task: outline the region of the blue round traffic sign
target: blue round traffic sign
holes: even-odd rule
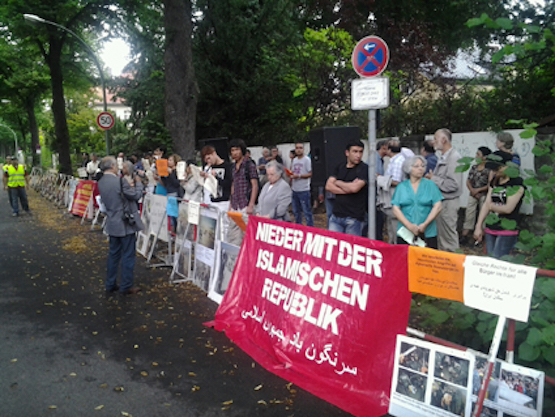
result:
[[[353,51],[352,58],[352,63],[353,67],[358,74],[363,77],[372,77],[381,74],[387,66],[389,59],[389,50],[387,44],[380,37],[374,36],[368,36],[359,41]]]

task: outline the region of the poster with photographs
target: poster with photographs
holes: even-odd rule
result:
[[[211,299],[219,304],[221,303],[223,296],[229,285],[239,252],[240,247],[224,242],[220,242],[219,260],[216,264],[216,271],[212,286],[208,296]]]
[[[176,247],[180,247],[184,237],[189,241],[194,241],[195,235],[195,226],[188,223],[188,202],[182,201],[179,205],[179,211],[176,228]]]
[[[150,195],[148,207],[149,213],[149,228],[144,227],[145,232],[151,233],[157,235],[157,239],[167,243],[169,238],[168,233],[168,217],[166,213],[167,197],[160,195]]]
[[[203,262],[197,257],[195,257],[195,265],[193,281],[194,284],[207,293],[208,293],[210,283],[210,279],[212,275],[212,266]]]
[[[215,248],[216,233],[217,223],[217,213],[212,213],[212,212],[203,210],[201,213],[199,225],[199,234],[198,243],[207,248],[214,250]]]
[[[498,360],[494,365],[480,417],[538,417],[542,415],[544,380],[545,374],[539,371]],[[472,380],[472,404],[473,410],[478,397],[480,387],[488,366],[487,357],[481,355],[476,357]]]
[[[67,203],[68,211],[71,212],[73,204],[73,202],[75,191],[79,182],[79,180],[77,179],[73,179],[69,181],[68,194],[68,199]]]
[[[474,367],[474,356],[470,353],[457,350],[400,335],[397,339],[389,412],[392,415],[401,417],[434,416],[471,416],[471,390],[472,376],[471,371]]]
[[[138,232],[137,235],[136,249],[137,253],[138,253],[143,256],[146,257],[146,244],[147,238],[145,234],[141,232]]]
[[[143,200],[141,211],[141,219],[144,225],[144,229],[138,232],[137,237],[136,252],[138,253],[146,258],[148,254],[148,240],[150,224],[150,218],[151,198],[152,194],[148,193],[149,194],[144,195]]]
[[[213,266],[215,263],[215,248],[218,218],[218,213],[210,210],[203,207],[201,210],[200,221],[197,230],[198,231],[197,242],[195,250],[195,257],[206,264]]]
[[[174,264],[171,278],[172,282],[176,282],[191,281],[193,277],[192,250],[193,246],[190,241],[182,241],[182,245],[179,249],[174,258]]]

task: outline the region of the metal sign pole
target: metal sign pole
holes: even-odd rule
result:
[[[363,79],[353,80],[351,84],[351,110],[369,110],[368,117],[368,214],[368,239],[376,240],[376,136],[376,110],[389,107],[389,78],[379,76],[386,68],[389,61],[389,49],[384,40],[377,36],[367,36],[358,42],[353,51],[351,61],[355,72]]]
[[[376,110],[373,109],[368,112],[368,176],[369,180],[368,187],[368,238],[372,240],[376,240],[376,213],[375,209],[376,201],[376,155],[375,157],[376,149]]]

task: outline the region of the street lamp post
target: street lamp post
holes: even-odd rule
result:
[[[18,161],[19,160],[18,156],[18,145],[17,136],[15,132],[8,126],[4,124],[0,124],[0,126],[10,130],[14,137],[15,147],[15,157]]]
[[[31,14],[24,14],[24,19],[29,22],[34,23],[38,23],[51,25],[63,30],[69,33],[79,41],[87,50],[93,59],[98,69],[100,75],[102,87],[104,112],[107,112],[107,104],[105,83],[103,71],[101,66],[94,52],[90,46],[82,39],[76,34],[72,31],[64,26],[51,21],[46,20],[38,16]],[[105,131],[105,135],[106,155],[109,155],[109,136],[107,128]]]

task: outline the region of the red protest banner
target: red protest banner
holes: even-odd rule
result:
[[[406,331],[411,298],[407,281],[407,245],[394,246],[360,237],[352,236],[251,216],[230,285],[216,313],[215,320],[209,324],[222,331],[242,349],[265,368],[335,405],[357,416],[381,416],[387,413],[394,360],[396,335]]]
[[[90,180],[81,180],[77,185],[74,194],[73,203],[71,209],[71,213],[80,217],[84,215],[91,196],[95,197],[99,194],[98,189],[97,182]]]

